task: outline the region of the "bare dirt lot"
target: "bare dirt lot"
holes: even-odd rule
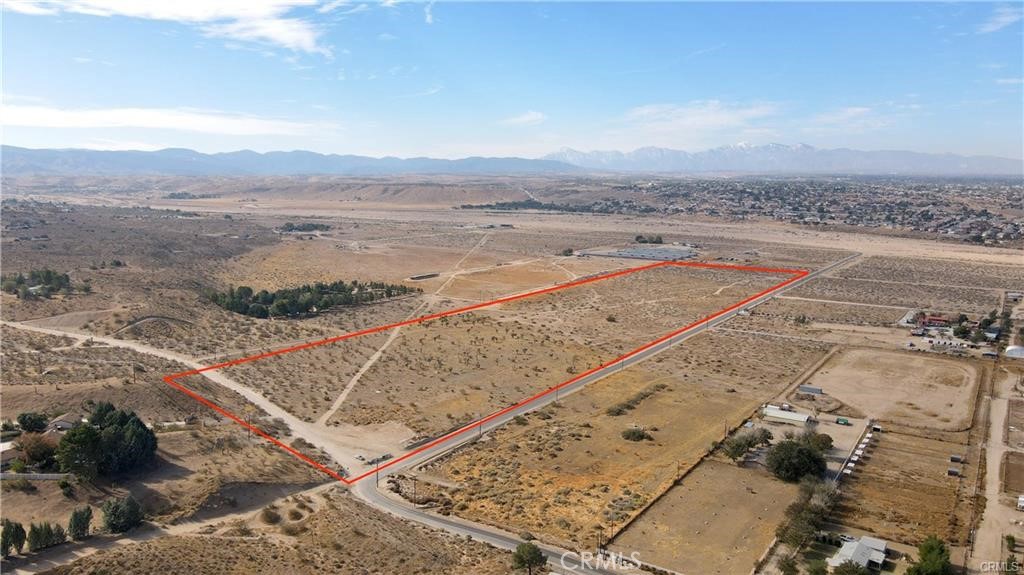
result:
[[[746,573],[773,540],[775,527],[783,519],[786,506],[794,499],[797,487],[780,481],[761,469],[745,469],[729,463],[708,459],[690,472],[680,484],[671,488],[612,542],[611,549],[625,553],[638,552],[640,560],[684,573]]]
[[[972,423],[974,403],[980,372],[973,363],[942,358],[919,352],[900,352],[866,349],[845,349],[834,355],[807,381],[808,385],[821,387],[827,395],[843,403],[864,416],[914,427],[957,431],[967,429]]]
[[[970,499],[969,486],[977,477],[978,456],[963,443],[887,432],[878,434],[878,440],[863,465],[843,482],[843,496],[834,513],[834,518],[844,525],[874,533],[877,537],[916,546],[929,534],[934,534],[953,545],[962,545],[966,542],[974,502]],[[968,463],[961,466],[949,462],[951,454],[966,455]],[[949,467],[962,468],[963,478],[946,476]],[[967,434],[959,434],[965,442]]]
[[[1024,493],[1024,453],[1009,451],[1005,455],[1002,470],[1003,475],[1002,492],[1015,497]]]

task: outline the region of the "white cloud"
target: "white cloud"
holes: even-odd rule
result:
[[[435,95],[439,93],[443,90],[443,86],[439,84],[436,84],[422,91],[395,96],[398,98],[414,98],[431,96]]]
[[[808,132],[829,132],[862,133],[876,130],[886,127],[891,122],[878,114],[871,107],[857,106],[850,106],[819,114],[810,118],[810,119],[803,129]]]
[[[393,41],[398,39],[398,37],[392,34],[388,33],[380,33],[377,37],[378,40],[383,41]]]
[[[424,19],[426,24],[430,25],[434,23],[434,19],[432,11],[433,10],[434,0],[430,0],[424,7]]]
[[[752,121],[770,116],[776,113],[776,105],[769,104],[732,105],[716,100],[691,101],[685,105],[657,104],[637,107],[627,111],[626,120],[651,132],[705,131],[738,128],[745,126]]]
[[[104,60],[98,60],[88,57],[84,57],[80,56],[78,57],[73,57],[72,60],[77,63],[82,64],[99,64],[110,67],[115,65],[112,62]]]
[[[5,105],[1,107],[5,125],[40,128],[90,129],[99,128],[133,128],[156,129],[239,136],[270,135],[310,135],[325,127],[306,123],[213,111],[178,108],[134,108],[72,109],[27,105]]]
[[[37,15],[72,13],[101,17],[119,16],[152,20],[170,21],[195,26],[206,35],[274,45],[292,50],[330,56],[330,50],[318,42],[322,31],[306,19],[286,16],[296,8],[315,5],[318,0],[180,0],[154,2],[131,0],[14,0],[4,2],[4,8],[19,13]]]
[[[501,120],[499,123],[503,125],[514,126],[532,126],[540,124],[547,120],[547,116],[543,113],[531,110],[518,115]]]
[[[1014,24],[1024,18],[1024,8],[1017,6],[999,6],[994,9],[988,20],[977,27],[977,33],[982,34],[992,33]]]
[[[1018,78],[1000,78],[996,79],[996,83],[1000,85],[1019,85],[1024,84],[1024,78],[1016,77]]]

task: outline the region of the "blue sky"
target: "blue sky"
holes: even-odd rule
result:
[[[583,150],[662,146],[692,151],[742,142],[792,144],[1023,157],[1023,3],[645,3],[343,2],[328,0],[60,0],[5,0],[3,14],[3,142],[14,146],[116,149],[192,148],[202,151],[307,149],[327,153],[447,157],[474,155],[539,156],[565,146]]]

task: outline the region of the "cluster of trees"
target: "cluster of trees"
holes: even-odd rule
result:
[[[837,492],[833,484],[813,477],[807,477],[800,482],[797,499],[785,509],[786,520],[777,527],[776,534],[779,540],[788,546],[795,549],[812,537],[822,528],[831,509],[837,499]]]
[[[48,298],[55,293],[62,293],[69,294],[74,292],[69,275],[65,273],[59,273],[49,269],[31,270],[27,276],[21,273],[9,274],[0,277],[0,289],[6,293],[15,294],[21,299],[31,299],[37,296]],[[34,293],[28,289],[39,286],[38,290]]]
[[[67,534],[62,526],[58,524],[52,524],[48,522],[42,522],[38,524],[31,522],[27,535],[26,541],[30,552],[35,552],[39,550],[61,544],[67,541]]]
[[[663,244],[663,239],[661,235],[637,235],[634,242],[642,244]]]
[[[735,462],[747,454],[748,451],[758,446],[768,446],[773,438],[773,436],[770,431],[764,428],[759,428],[740,432],[725,440],[723,444],[723,450],[728,457]]]
[[[16,419],[20,428],[25,432],[32,432],[36,433],[41,432],[46,428],[48,421],[44,415],[36,412],[25,412],[18,415]]]
[[[965,314],[961,314],[952,322],[953,328],[953,335],[961,339],[968,340],[974,343],[979,343],[985,340],[985,331],[997,323],[1002,333],[1009,333],[1012,326],[1011,313],[1007,311],[997,315],[997,311],[991,310],[988,315],[980,319],[975,330],[969,323],[969,319]]]
[[[334,306],[360,304],[421,291],[417,288],[401,285],[372,282],[368,283],[337,281],[330,283],[316,283],[270,292],[263,290],[256,292],[249,286],[232,287],[226,292],[209,292],[208,296],[213,302],[227,310],[258,318],[302,315],[322,311]]]
[[[303,223],[297,224],[290,222],[288,222],[281,226],[280,231],[285,232],[302,232],[325,231],[330,230],[330,226],[322,223]]]
[[[797,437],[787,433],[787,438],[773,446],[769,451],[766,460],[767,467],[776,477],[788,482],[796,482],[808,476],[818,478],[825,472],[826,468],[824,453],[832,448],[832,438],[828,435],[808,430]]]
[[[4,519],[0,531],[0,551],[5,558],[14,553],[21,554],[27,545],[28,552],[34,552],[63,543],[69,539],[82,540],[89,536],[93,512],[89,506],[83,506],[73,510],[69,519],[67,530],[61,525],[48,522],[31,523],[27,532],[21,523]],[[143,517],[141,505],[130,495],[123,498],[108,499],[102,507],[104,514],[104,525],[111,533],[123,533],[140,524]]]
[[[90,481],[100,475],[116,475],[136,470],[152,463],[157,446],[156,434],[147,427],[134,412],[116,409],[110,403],[104,402],[97,405],[89,417],[88,425],[80,425],[65,433],[56,449],[56,459],[62,471],[69,472]]]

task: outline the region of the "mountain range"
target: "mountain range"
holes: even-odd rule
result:
[[[176,148],[153,151],[103,151],[83,149],[32,149],[10,146],[0,146],[0,169],[4,175],[386,175],[413,174],[575,174],[591,172],[804,174],[925,175],[947,176],[966,175],[1024,175],[1024,161],[990,156],[965,156],[897,151],[862,151],[846,149],[820,149],[805,145],[757,145],[739,144],[695,152],[652,147],[641,148],[631,152],[609,151],[583,152],[566,148],[538,159],[510,157],[470,157],[452,160],[421,157],[407,158],[325,154],[303,151],[257,153],[249,150],[209,154]]]

